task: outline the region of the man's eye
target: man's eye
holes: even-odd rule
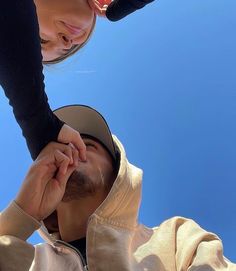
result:
[[[48,41],[41,38],[40,40],[41,44],[46,44]]]
[[[94,147],[95,146],[90,143],[85,143],[85,144],[87,147],[90,146]]]
[[[85,143],[86,147],[92,147],[96,149],[96,146],[94,144],[90,143]]]

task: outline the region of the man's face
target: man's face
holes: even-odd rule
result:
[[[72,174],[69,179],[67,183],[66,190],[62,200],[63,202],[67,202],[71,200],[75,200],[83,197],[90,196],[102,189],[110,191],[109,190],[115,178],[114,173],[113,165],[111,156],[107,150],[97,141],[91,138],[83,137],[84,142],[86,146],[87,162],[80,162],[78,167]]]
[[[66,187],[65,193],[63,197],[62,201],[58,206],[57,211],[55,211],[48,217],[44,221],[44,223],[47,228],[49,232],[55,232],[59,231],[58,222],[58,214],[60,206],[67,206],[66,209],[69,208],[67,204],[74,200],[78,200],[78,204],[81,205],[81,200],[83,200],[83,205],[85,201],[86,208],[80,216],[86,214],[86,219],[91,215],[102,202],[106,197],[115,179],[115,175],[111,156],[107,150],[97,141],[89,138],[84,137],[83,139],[86,146],[87,162],[80,162],[78,168],[73,172],[68,181]],[[65,222],[64,217],[62,220]]]

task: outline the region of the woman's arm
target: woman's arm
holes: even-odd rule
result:
[[[41,49],[39,37],[39,29],[35,6],[32,0],[9,0],[0,2],[0,83],[2,86],[11,106],[12,106],[15,117],[22,130],[32,157],[35,158],[43,147],[50,141],[56,141],[59,132],[63,124],[52,112],[49,106],[47,97],[44,91],[44,81],[42,62]]]
[[[36,9],[33,0],[5,0],[0,2],[0,82],[8,99],[10,104],[13,108],[13,112],[17,121],[21,128],[31,154],[32,158],[35,159],[43,148],[51,141],[59,141],[63,143],[67,143],[72,142],[80,152],[80,160],[86,160],[86,149],[79,133],[66,125],[55,116],[51,110],[48,103],[48,99],[45,91],[40,40],[39,35],[39,27],[37,19]]]
[[[8,99],[10,104],[13,108],[14,115],[23,132],[24,137],[26,138],[27,144],[33,158],[35,158],[43,147],[49,142],[57,139],[58,134],[63,124],[52,112],[49,106],[47,97],[44,91],[44,78],[42,70],[42,60],[39,36],[39,29],[37,19],[35,6],[32,0],[23,0],[19,1],[13,0],[0,1],[0,33],[1,37],[0,42],[0,82]]]

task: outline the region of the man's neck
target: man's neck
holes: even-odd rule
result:
[[[104,195],[98,194],[90,197],[82,198],[78,200],[74,200],[67,202],[61,202],[57,209],[58,223],[60,235],[63,241],[69,242],[86,237],[87,226],[88,220],[90,216],[97,208],[101,204],[104,199]]]

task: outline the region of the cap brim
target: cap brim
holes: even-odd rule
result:
[[[88,106],[82,105],[69,105],[56,109],[54,112],[55,115],[64,122],[71,127],[76,130],[81,134],[89,135],[97,139],[103,143],[106,147],[114,159],[116,161],[116,155],[115,146],[112,137],[112,135],[106,121],[101,114],[94,109]]]

